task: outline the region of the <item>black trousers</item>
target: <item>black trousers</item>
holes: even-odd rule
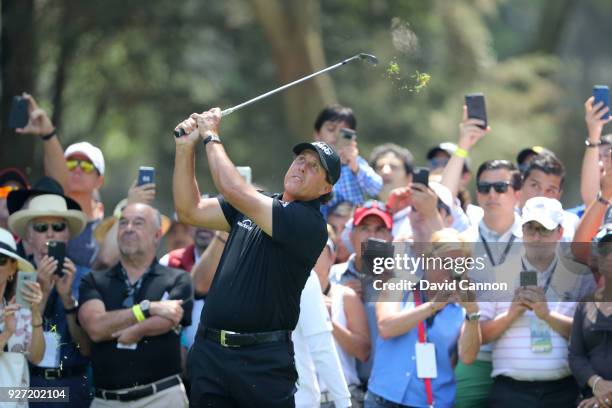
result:
[[[496,376],[494,381],[488,401],[488,407],[495,408],[514,408],[518,407],[531,408],[571,408],[576,407],[576,403],[579,395],[579,388],[573,376],[569,376],[560,380],[548,381],[518,381],[509,377],[501,376]]]
[[[188,370],[191,383],[190,408],[259,408],[295,408],[294,395],[296,391],[297,372],[295,368],[293,346],[291,342],[268,343],[236,348],[223,346],[203,337],[199,332],[188,356]]]

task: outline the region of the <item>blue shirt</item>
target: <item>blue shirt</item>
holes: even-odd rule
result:
[[[341,174],[339,179],[333,187],[333,197],[331,201],[321,207],[322,214],[326,217],[329,210],[339,203],[346,201],[351,202],[354,206],[364,203],[368,197],[374,197],[378,194],[382,187],[383,183],[381,176],[377,174],[361,156],[357,156],[357,160],[359,171],[355,175],[347,164],[341,165]]]
[[[418,325],[403,335],[384,340],[382,337],[377,338],[375,345],[376,352],[368,389],[373,393],[395,403],[416,407],[428,407],[424,380],[417,377],[415,350],[415,346],[418,341]],[[456,351],[461,329],[464,319],[464,311],[459,305],[449,304],[437,314],[431,326],[426,328],[427,341],[435,344],[437,371],[437,378],[431,380],[435,407],[454,407],[456,386],[451,357]],[[411,292],[408,301],[402,304],[402,311],[415,308]]]

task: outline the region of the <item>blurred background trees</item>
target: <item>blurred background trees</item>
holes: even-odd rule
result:
[[[514,158],[519,148],[537,144],[550,148],[564,160],[569,174],[564,202],[566,206],[577,204],[580,163],[585,135],[583,104],[595,83],[612,85],[612,57],[606,40],[612,36],[612,3],[605,0],[434,0],[430,1],[352,0],[231,0],[219,1],[107,0],[99,3],[74,0],[1,0],[2,23],[0,52],[2,116],[0,167],[15,165],[26,169],[33,181],[42,174],[41,143],[33,138],[17,136],[5,126],[11,97],[23,91],[31,92],[52,115],[64,145],[86,139],[104,149],[108,170],[102,197],[109,212],[135,178],[140,164],[157,167],[158,206],[167,213],[172,213],[171,184],[174,146],[172,127],[190,113],[214,106],[228,107],[360,52],[376,54],[381,62],[378,67],[355,63],[232,114],[222,121],[222,136],[235,164],[252,166],[255,181],[273,191],[281,190],[284,171],[291,160],[290,147],[298,141],[311,138],[314,118],[324,103],[337,102],[353,107],[357,115],[361,155],[367,158],[372,147],[389,140],[410,148],[421,165],[428,148],[442,141],[455,141],[464,93],[479,91],[486,93],[491,133],[474,150],[472,160],[473,166],[488,158]],[[201,150],[197,168],[202,191],[214,191]],[[431,75],[431,81],[417,93],[413,76],[417,71]],[[400,74],[391,78],[388,71],[391,63],[396,63]]]

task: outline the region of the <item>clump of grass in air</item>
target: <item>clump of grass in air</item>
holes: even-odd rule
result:
[[[399,90],[406,90],[410,92],[418,93],[427,86],[431,79],[431,76],[427,73],[422,73],[417,70],[410,77],[413,81],[407,81],[402,75],[400,66],[395,58],[390,61],[385,73],[385,77],[397,84]]]

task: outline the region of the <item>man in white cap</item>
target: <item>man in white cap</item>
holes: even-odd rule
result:
[[[99,148],[87,142],[80,142],[71,145],[64,151],[57,136],[58,132],[45,111],[39,108],[32,95],[25,94],[22,96],[28,100],[29,121],[24,128],[16,129],[17,133],[29,134],[41,137],[43,144],[45,174],[59,182],[68,196],[77,202],[87,218],[87,223],[82,234],[71,240],[67,252],[76,263],[91,267],[96,259],[99,247],[93,236],[93,230],[100,220],[96,218],[96,191],[104,185],[105,162],[102,152]]]
[[[53,244],[57,247],[67,243],[69,239],[81,233],[86,223],[86,217],[75,201],[60,194],[40,194],[35,190],[13,191],[9,197],[9,201],[19,200],[21,210],[12,213],[8,220],[11,231],[24,240],[33,253],[30,260],[37,268],[37,279],[42,289],[43,297],[40,308],[43,312],[43,327],[45,342],[45,355],[38,365],[30,367],[31,382],[31,387],[70,387],[70,407],[79,407],[88,406],[91,400],[87,375],[90,360],[85,357],[89,352],[89,342],[83,329],[77,324],[76,315],[78,304],[78,287],[81,279],[89,271],[85,267],[77,266],[69,257],[58,255],[57,259],[49,254],[49,249]]]
[[[574,406],[578,393],[578,388],[569,368],[567,354],[568,340],[571,329],[576,301],[596,288],[591,273],[562,257],[559,245],[563,235],[562,223],[564,215],[560,201],[544,197],[535,197],[528,200],[523,208],[521,221],[524,246],[522,256],[513,258],[496,268],[496,281],[507,283],[509,288],[498,302],[481,296],[480,306],[483,343],[493,342],[492,359],[494,384],[489,399],[489,406],[500,407],[531,406]]]

